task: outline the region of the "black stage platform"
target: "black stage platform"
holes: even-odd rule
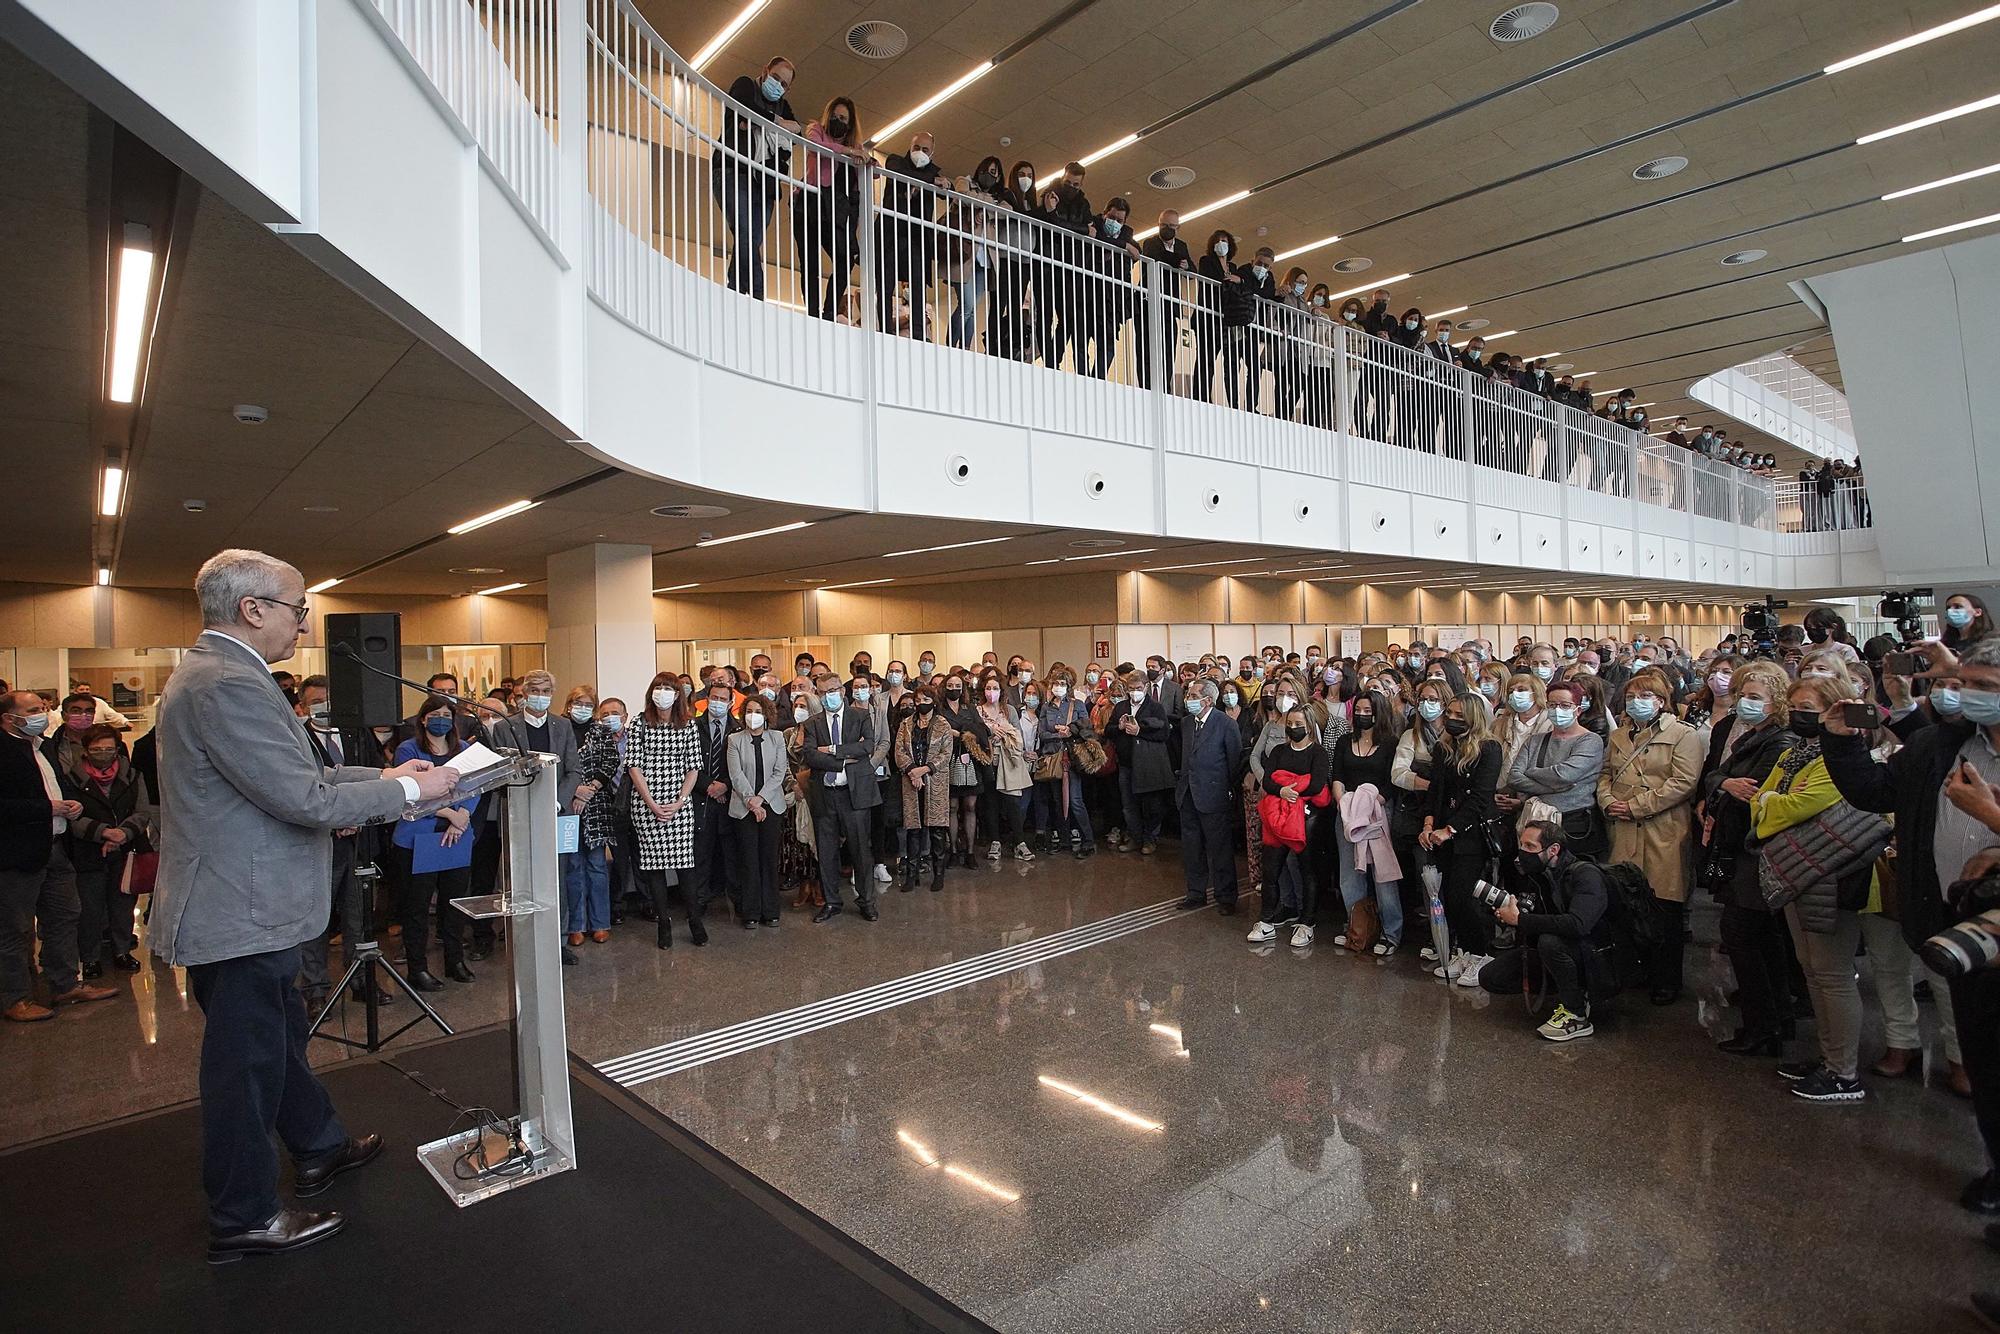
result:
[[[380,1132],[388,1142],[382,1157],[307,1204],[347,1214],[344,1233],[296,1255],[211,1267],[206,1262],[197,1109],[186,1104],[0,1153],[0,1213],[8,1228],[0,1253],[0,1327],[7,1329],[145,1329],[151,1331],[655,1330],[694,1331],[986,1331],[988,1327],[830,1226],[572,1057],[572,1088],[580,1169],[457,1210],[418,1162],[413,1148],[445,1132],[453,1110],[380,1059],[357,1060],[323,1075],[351,1132]],[[510,1107],[509,1037],[504,1028],[488,1028],[384,1054],[462,1103]]]

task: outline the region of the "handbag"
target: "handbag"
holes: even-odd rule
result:
[[[120,893],[133,897],[153,893],[156,884],[159,854],[153,851],[134,852],[126,857],[121,877]]]
[[[1115,760],[1112,752],[1093,737],[1078,738],[1071,743],[1071,753],[1079,768],[1086,774],[1094,776],[1115,771]]]
[[[1344,935],[1347,950],[1358,954],[1367,952],[1381,935],[1381,923],[1379,911],[1372,897],[1363,897],[1350,909]]]
[[[961,752],[954,755],[950,766],[949,777],[950,785],[954,787],[973,787],[978,785],[978,775],[974,760],[969,754]]]
[[[1066,772],[1065,755],[1063,749],[1039,754],[1032,767],[1032,776],[1035,782],[1050,782],[1063,780]]]
[[[1794,900],[1811,885],[1839,880],[1872,866],[1893,839],[1889,820],[1874,812],[1863,811],[1843,799],[1815,816],[1755,843],[1759,850],[1759,886],[1767,908],[1774,912]]]

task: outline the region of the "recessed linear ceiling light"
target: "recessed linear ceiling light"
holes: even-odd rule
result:
[[[894,578],[879,578],[869,580],[845,582],[844,583],[823,585],[819,591],[827,591],[884,584],[894,582]]]
[[[525,581],[516,581],[477,591],[476,596],[492,596],[520,589],[526,586]]]
[[[1996,4],[1862,53],[1831,64],[1823,69],[1824,74],[1831,75],[1975,26],[2000,18],[2000,4]]]
[[[1159,567],[1149,567],[1140,572],[1159,572],[1248,563],[1258,563],[1268,559],[1263,557],[1253,557],[1199,562]]]
[[[679,585],[669,586],[654,589],[653,593],[658,594],[690,590],[700,586],[699,582],[692,582]]]
[[[115,517],[119,514],[124,482],[124,468],[118,464],[107,462],[103,469],[99,509],[100,517]]]
[[[939,545],[930,547],[885,553],[884,559],[973,547],[1011,540],[1011,535],[1000,537]]]
[[[1441,319],[1462,313],[1470,309],[1470,305],[1461,305],[1459,306],[1437,311],[1431,313],[1431,319]]]
[[[325,592],[342,583],[343,579],[337,577],[323,580],[307,588],[306,593],[311,594],[317,594]]]
[[[1933,229],[1901,238],[1904,243],[1911,243],[1995,223],[2000,221],[2000,212],[1985,216]]]
[[[1023,563],[1027,566],[1033,566],[1044,565],[1054,563],[1059,563],[1064,558],[1043,558]]]
[[[1078,164],[1086,168],[1098,161],[1138,141],[1140,135],[1136,131],[1111,144],[1105,146],[1076,160]],[[1066,163],[1063,167],[1058,169],[1037,180],[1036,185],[1038,189],[1044,189],[1052,183],[1063,176],[1068,167]]]
[[[1194,209],[1181,212],[1181,220],[1184,224],[1248,198],[1252,192],[1248,188]],[[1135,240],[1142,241],[1150,238],[1159,232],[1156,226],[1135,235]]]
[[[994,69],[995,65],[991,59],[976,66],[905,114],[879,129],[874,136],[876,143],[887,142],[899,131],[936,106],[947,100]]]
[[[750,0],[689,62],[697,72],[701,71],[719,55],[724,47],[763,9],[768,6],[769,0]]]
[[[796,521],[764,529],[720,537],[714,537],[697,541],[694,545],[703,548],[803,529],[812,526],[814,521]]]
[[[477,529],[536,507],[539,502],[524,498],[450,528],[446,531],[452,535],[460,535]]]
[[[150,230],[139,224],[126,224],[119,256],[107,393],[112,402],[132,403],[147,335],[146,316],[155,258],[152,251]]]
[[[1140,554],[1148,554],[1158,549],[1152,548],[1119,550],[1100,552],[1084,555],[1061,558],[1064,562],[1070,562],[1099,559],[1108,557],[1125,556]]]
[[[97,579],[96,581],[99,586],[109,586],[111,582],[111,577],[112,573],[110,567],[106,566],[99,566],[97,573]]]
[[[1331,294],[1329,301],[1337,301],[1351,296],[1381,288],[1386,288],[1408,280],[1413,275],[1405,273],[1365,284],[1342,292]]]
[[[1486,340],[1496,340],[1515,336],[1520,332],[1517,330],[1508,330],[1489,334],[1481,332],[1480,337]],[[1459,326],[1463,330],[1466,326],[1462,324]]]
[[[1332,235],[1317,241],[1292,249],[1277,254],[1275,258],[1281,262],[1303,254],[1330,246],[1339,242],[1341,238],[1337,235]]]
[[[1983,177],[2000,171],[2000,162],[1991,165],[1904,189],[1891,192],[1880,197],[1881,201],[1886,202]]]
[[[1863,146],[1933,125],[1942,123],[2000,105],[2000,93],[1979,100],[1859,137],[1854,142],[1856,146]]]

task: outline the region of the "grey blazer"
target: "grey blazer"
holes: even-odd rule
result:
[[[783,787],[790,768],[783,734],[767,727],[760,735],[745,730],[730,734],[725,740],[726,758],[730,786],[729,815],[733,818],[746,818],[750,813],[744,797],[752,794],[760,796],[771,814],[783,814],[789,806]],[[764,784],[762,788],[753,787],[756,769],[754,748],[760,744],[764,749]]]
[[[579,770],[579,754],[573,725],[566,715],[552,711],[546,718],[546,730],[551,748],[543,753],[553,754],[559,759],[558,780],[558,814],[567,815],[578,786],[583,780]],[[492,744],[525,752],[532,749],[528,737],[528,723],[525,715],[518,713],[497,721],[493,729]]]
[[[171,965],[192,965],[291,948],[324,932],[329,918],[333,829],[395,819],[405,807],[404,787],[373,768],[348,765],[332,771],[321,766],[294,711],[262,662],[244,647],[204,633],[171,675],[158,706],[156,725],[161,781],[160,856],[151,934],[157,952]]]

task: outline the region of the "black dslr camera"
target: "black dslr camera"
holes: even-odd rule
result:
[[[1471,894],[1475,901],[1490,910],[1496,910],[1510,897],[1514,897],[1518,910],[1528,914],[1537,911],[1536,899],[1529,893],[1513,894],[1504,887],[1482,879],[1475,884]]]

